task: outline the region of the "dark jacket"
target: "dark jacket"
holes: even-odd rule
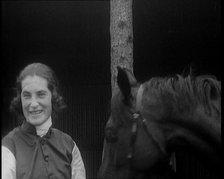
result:
[[[67,179],[71,178],[71,171],[72,151],[74,147],[74,142],[70,136],[54,128],[50,128],[46,135],[42,137],[37,136],[35,127],[24,121],[23,124],[13,130],[7,135],[2,139],[2,145],[8,148],[14,155],[16,159],[16,178],[19,179]]]

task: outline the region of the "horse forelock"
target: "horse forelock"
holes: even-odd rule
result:
[[[191,75],[184,77],[180,75],[177,75],[173,77],[164,77],[166,78],[156,77],[152,78],[144,84],[144,86],[147,92],[144,92],[146,96],[144,98],[148,98],[148,101],[150,101],[150,97],[151,96],[156,96],[158,100],[162,101],[164,103],[163,106],[167,106],[167,108],[171,109],[176,112],[182,113],[187,112],[194,110],[197,105],[202,105],[206,113],[210,113],[212,109],[216,108],[217,113],[221,113],[221,109],[220,109],[219,105],[214,105],[214,101],[221,100],[221,82],[217,80],[214,76],[204,75],[199,76],[195,77]],[[147,93],[150,96],[147,97]]]

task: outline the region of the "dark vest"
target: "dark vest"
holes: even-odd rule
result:
[[[6,136],[2,140],[2,145],[8,148],[14,155],[16,159],[16,178],[19,179],[70,179],[71,177],[71,170],[72,152],[74,145],[72,138],[68,135],[54,128],[50,128],[48,132],[45,136],[41,137],[37,136],[35,127],[26,122],[21,125],[13,130]]]

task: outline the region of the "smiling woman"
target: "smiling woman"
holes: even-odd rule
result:
[[[40,98],[45,96],[47,92],[49,96],[50,94],[52,99],[49,101],[52,102],[52,114],[53,118],[56,118],[58,112],[65,108],[65,104],[63,98],[60,93],[59,84],[59,83],[55,74],[53,70],[47,66],[43,64],[39,63],[34,63],[30,65],[29,65],[22,70],[16,82],[17,94],[11,103],[10,110],[15,114],[16,114],[18,119],[22,122],[26,116],[24,116],[24,110],[22,111],[21,105],[24,106],[25,102],[28,102],[29,97],[33,98],[32,96],[32,92],[36,92],[35,96]]]
[[[51,93],[47,87],[47,80],[41,77],[39,77],[35,75],[36,76],[27,76],[22,82],[22,90],[21,97],[23,113],[27,121],[31,124],[35,126],[39,126],[43,125],[46,121],[50,119],[51,114],[52,110],[51,100],[52,96]]]
[[[52,69],[44,64],[38,63],[33,63],[24,68],[17,79],[17,96],[11,101],[11,109],[22,121],[22,125],[17,127],[2,139],[2,179],[14,179],[37,178],[45,179],[50,178],[71,179],[85,179],[86,177],[84,164],[79,150],[76,144],[69,135],[52,127],[52,118],[56,117],[56,112],[64,108],[63,99],[59,92],[57,79]]]

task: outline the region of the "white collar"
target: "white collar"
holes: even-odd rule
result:
[[[45,135],[48,131],[52,124],[52,120],[51,115],[44,123],[39,126],[34,126],[36,127],[36,131],[37,135],[41,137]]]

